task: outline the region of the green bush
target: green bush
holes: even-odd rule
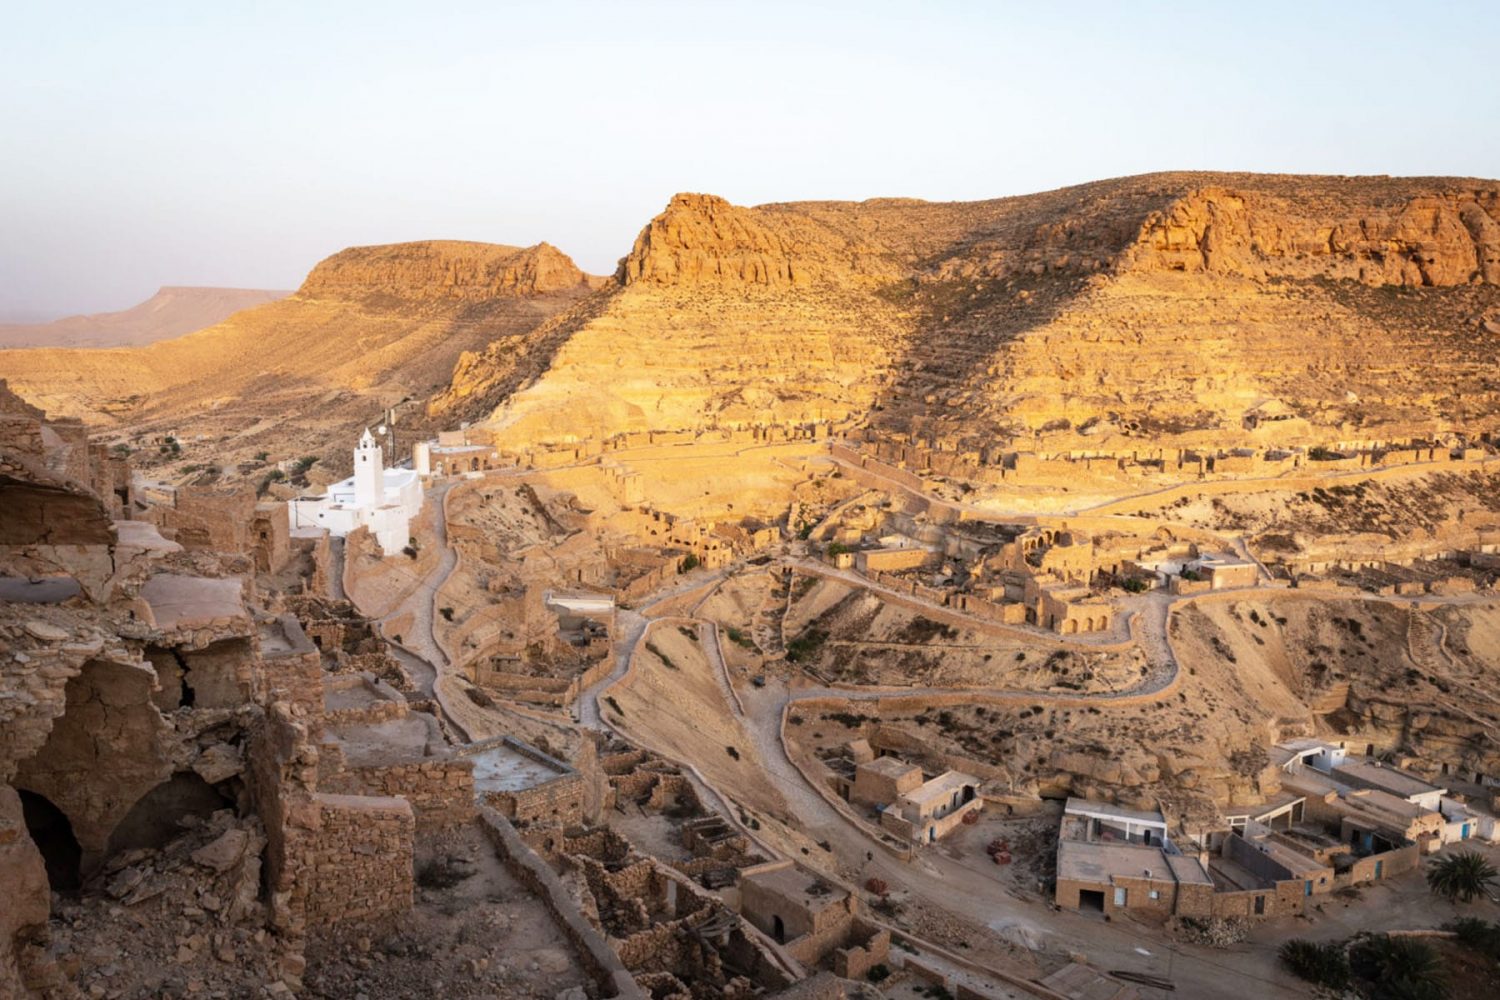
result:
[[[788,643],[786,649],[786,659],[791,662],[799,663],[812,658],[817,654],[828,637],[826,633],[814,628],[810,628]]]
[[[685,558],[681,560],[678,567],[679,573],[685,573],[690,571],[700,565],[700,561],[696,554],[689,553]]]
[[[668,669],[679,670],[677,666],[661,649],[651,642],[645,644],[647,651],[656,656]]]
[[[1318,943],[1303,939],[1293,939],[1284,943],[1279,950],[1278,956],[1283,965],[1295,975],[1304,980],[1335,990],[1344,990],[1350,981],[1350,967],[1348,957],[1342,945],[1335,943]]]
[[[1454,932],[1459,942],[1466,947],[1485,955],[1495,961],[1500,962],[1500,924],[1473,917],[1463,917],[1443,925],[1443,929]]]
[[[1121,585],[1126,592],[1133,593],[1140,593],[1148,590],[1148,585],[1146,581],[1140,578],[1135,577],[1131,577],[1124,580]]]
[[[758,648],[752,638],[740,629],[733,627],[728,627],[725,631],[730,641],[748,650],[756,651]]]

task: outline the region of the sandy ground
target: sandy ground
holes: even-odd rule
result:
[[[563,990],[588,983],[578,958],[541,902],[508,873],[476,825],[422,840],[418,850],[416,905],[386,933],[351,931],[308,949],[307,996],[346,1000],[362,995],[371,1000],[397,1000],[421,993],[454,998],[504,998],[552,1000]]]

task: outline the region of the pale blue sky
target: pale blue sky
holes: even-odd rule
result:
[[[1160,169],[1500,176],[1500,5],[1493,2],[1021,3],[564,3],[193,2],[81,3],[0,0],[0,314],[122,309],[168,283],[294,288],[315,261],[347,245],[427,238],[459,238],[518,244],[549,240],[595,273],[611,270],[643,224],[678,190],[708,191],[742,202],[907,195],[938,200],[987,198]]]

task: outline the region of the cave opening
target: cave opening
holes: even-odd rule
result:
[[[107,853],[109,857],[127,850],[142,848],[160,849],[181,833],[186,825],[182,821],[189,816],[203,821],[220,809],[234,809],[234,802],[193,771],[181,771],[142,796],[131,808],[109,836]]]
[[[82,851],[68,818],[57,806],[44,796],[24,789],[18,789],[26,830],[42,855],[51,889],[59,893],[74,893],[80,888]]]

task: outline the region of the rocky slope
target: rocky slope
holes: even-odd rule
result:
[[[425,397],[447,382],[460,354],[529,330],[591,293],[597,281],[582,273],[567,256],[545,243],[526,249],[488,244],[438,241],[347,249],[317,265],[297,292],[284,300],[235,314],[224,322],[189,335],[137,349],[0,351],[0,365],[17,391],[58,414],[79,416],[97,427],[147,434],[173,432],[184,444],[202,435],[209,448],[174,458],[194,465],[208,458],[221,464],[266,450],[273,460],[326,452],[334,462],[346,456],[353,427],[378,419],[385,407]]]
[[[69,317],[47,323],[31,324],[0,324],[0,348],[25,347],[100,347],[139,346],[183,335],[223,321],[236,312],[285,298],[290,292],[226,288],[165,286],[149,299],[127,310]]]
[[[440,419],[492,412],[491,425],[506,442],[577,439],[639,429],[679,429],[827,419],[869,424],[952,448],[1132,449],[1151,445],[1313,443],[1406,437],[1454,428],[1485,430],[1495,422],[1500,312],[1500,182],[1444,178],[1360,178],[1178,173],[1141,176],[986,202],[938,204],[892,199],[737,207],[710,195],[679,195],[644,229],[606,292],[584,309],[555,320],[544,337],[466,357],[432,408]],[[1245,412],[1272,399],[1301,418],[1256,435],[1245,428]]]

